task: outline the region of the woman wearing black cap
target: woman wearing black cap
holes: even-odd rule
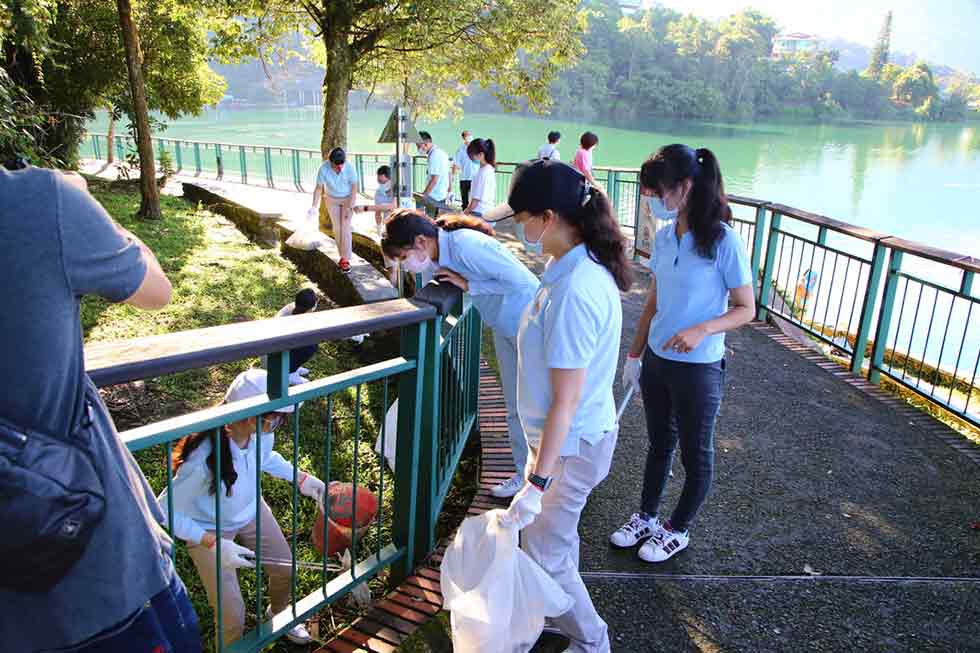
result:
[[[640,175],[641,194],[658,197],[667,211],[677,211],[677,218],[658,231],[650,260],[651,280],[649,294],[624,368],[623,381],[628,386],[638,385],[642,392],[650,443],[639,509],[610,539],[614,546],[631,547],[645,540],[637,555],[646,562],[663,562],[687,547],[690,540],[688,529],[707,496],[712,480],[714,459],[713,432],[725,385],[725,332],[749,322],[755,313],[751,274],[744,245],[728,223],[731,217],[717,160],[711,151],[676,144],[665,146],[641,166]],[[667,520],[657,517],[674,453],[679,443],[686,480],[677,504]]]
[[[339,267],[343,273],[348,273],[351,267],[350,260],[353,254],[352,245],[352,208],[357,199],[358,179],[354,166],[346,164],[346,153],[342,148],[336,147],[329,154],[328,159],[319,170],[313,197],[313,203],[308,212],[308,218],[315,217],[319,208],[320,198],[324,198],[331,228],[340,254]],[[323,227],[330,228],[324,223]]]
[[[523,530],[523,549],[573,597],[573,608],[552,621],[571,641],[570,651],[606,653],[610,648],[606,624],[596,611],[578,571],[579,550],[578,521],[591,490],[607,476],[618,434],[612,389],[616,372],[622,321],[620,292],[629,289],[631,276],[624,240],[607,197],[570,166],[559,161],[537,160],[515,170],[507,206],[492,210],[484,217],[493,221],[510,213],[523,228],[527,245],[539,245],[550,258],[542,278],[542,284],[522,318],[518,333],[518,410],[531,452],[526,482],[514,498],[502,521]]]

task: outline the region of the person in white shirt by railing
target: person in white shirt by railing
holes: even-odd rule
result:
[[[536,158],[541,159],[547,159],[560,161],[561,159],[560,153],[558,147],[561,137],[560,131],[550,131],[547,136],[547,142],[538,149]]]
[[[496,169],[495,146],[492,139],[477,138],[470,143],[467,149],[467,154],[479,167],[473,182],[471,196],[468,204],[464,206],[464,213],[481,216],[496,205]]]
[[[381,246],[385,255],[401,261],[403,268],[412,273],[434,272],[439,281],[453,284],[469,294],[484,323],[492,329],[495,349],[507,411],[507,422],[516,474],[491,490],[492,495],[503,498],[513,496],[523,483],[527,454],[526,440],[517,411],[517,352],[516,335],[521,316],[539,286],[539,281],[506,247],[493,237],[494,231],[490,225],[477,217],[452,215],[435,220],[411,209],[400,209],[393,212],[387,223]]]
[[[472,183],[479,167],[471,159],[467,152],[471,139],[471,133],[468,129],[461,132],[462,143],[454,154],[450,176],[450,200],[452,195],[453,181],[458,174],[461,201],[461,205],[464,209],[469,205]]]
[[[245,623],[245,605],[237,578],[238,568],[254,567],[257,525],[260,521],[261,539],[258,543],[262,557],[278,561],[291,560],[292,553],[279,525],[265,500],[256,494],[256,448],[260,449],[261,471],[292,483],[295,468],[273,449],[275,431],[294,410],[292,405],[277,411],[225,425],[219,436],[221,451],[221,479],[214,477],[213,433],[206,431],[183,438],[174,448],[174,475],[172,489],[174,535],[187,543],[187,551],[196,567],[212,608],[217,604],[217,585],[221,583],[223,630],[219,634],[226,646],[241,638]],[[267,372],[256,368],[240,373],[227,389],[224,404],[267,394]],[[290,604],[290,568],[281,564],[262,565],[268,578],[271,612],[279,613]],[[322,504],[326,485],[308,472],[298,471],[296,477],[300,493]],[[285,633],[288,639],[297,644],[308,644],[312,639],[302,623]],[[221,500],[221,540],[217,536],[215,505],[218,492]],[[164,512],[168,511],[168,496],[165,490],[157,499]],[[217,568],[216,550],[221,547],[221,569]]]

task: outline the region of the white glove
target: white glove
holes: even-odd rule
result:
[[[498,518],[502,524],[520,530],[530,525],[542,510],[542,503],[543,491],[530,483],[525,482],[524,486],[514,497],[508,509]]]
[[[625,389],[633,387],[638,387],[642,369],[642,357],[633,357],[628,354],[624,366],[622,377],[622,383]]]
[[[323,497],[325,490],[325,484],[318,478],[310,474],[303,472],[299,480],[299,489],[300,493],[315,500],[318,504],[322,505],[323,501]]]
[[[221,566],[228,569],[249,568],[254,568],[255,564],[253,559],[255,555],[253,551],[245,547],[241,546],[229,539],[220,538],[221,556]]]
[[[307,383],[310,381],[298,370],[289,375],[289,383],[292,385],[297,385]]]
[[[317,207],[312,207],[307,210],[306,216],[306,220],[311,222],[319,218],[319,213]]]

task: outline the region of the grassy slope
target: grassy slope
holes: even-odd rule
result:
[[[124,305],[111,305],[96,299],[87,299],[82,305],[82,320],[86,341],[115,340],[270,317],[309,281],[275,252],[250,243],[225,219],[171,197],[162,197],[164,220],[144,223],[131,218],[139,203],[139,194],[93,180],[92,192],[114,218],[138,235],[155,252],[174,286],[173,302],[162,311],[148,314]],[[225,389],[239,371],[260,364],[257,358],[109,389],[105,395],[120,430],[212,405],[220,401]],[[318,378],[389,357],[398,343],[369,338],[360,351],[348,342],[324,344],[310,363],[311,378]],[[353,471],[356,400],[353,391],[335,396],[330,479],[350,481]],[[372,448],[381,413],[382,384],[364,385],[361,397],[359,453],[359,481],[377,491],[381,470]],[[301,468],[310,469],[323,479],[326,399],[307,402],[301,410],[298,454]],[[267,476],[263,480],[266,498],[288,537],[291,530],[291,486]],[[213,618],[195,569],[180,547],[177,567],[190,592],[203,625]],[[137,458],[155,490],[160,491],[166,486],[165,450],[155,447],[138,453]],[[307,536],[316,514],[312,502],[301,497],[298,518],[298,550],[302,559],[318,560]],[[290,460],[293,452],[292,429],[283,427],[277,435],[276,449]],[[319,573],[300,572],[297,596],[301,597],[319,585]],[[254,572],[243,571],[240,580],[247,605],[254,606]],[[388,543],[390,516],[388,512],[379,540]],[[364,544],[372,547],[378,539],[373,533]],[[386,472],[385,485],[390,488],[392,479]],[[278,644],[274,650],[289,650],[285,644]],[[395,397],[392,383],[389,402]]]

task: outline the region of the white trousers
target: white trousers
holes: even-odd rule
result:
[[[550,487],[544,494],[541,513],[522,533],[522,548],[573,598],[573,608],[550,622],[572,641],[567,651],[578,653],[607,653],[611,650],[607,625],[597,613],[578,569],[580,542],[578,531],[580,515],[592,490],[608,476],[619,431],[612,431],[594,445],[581,441],[579,455],[563,457]]]

